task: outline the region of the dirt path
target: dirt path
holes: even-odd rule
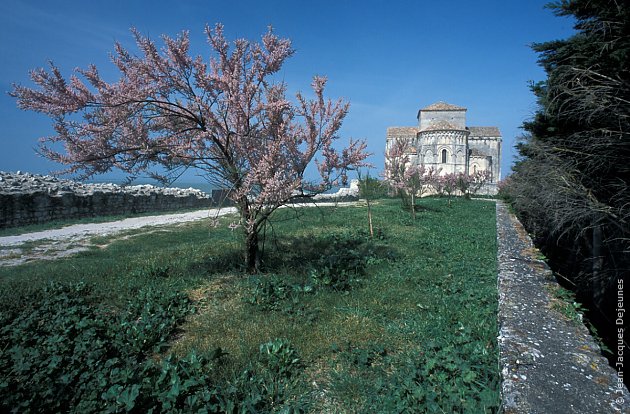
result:
[[[220,209],[207,209],[185,213],[138,217],[109,222],[70,225],[61,228],[29,233],[13,236],[0,237],[0,266],[12,266],[34,260],[51,260],[77,253],[88,249],[94,245],[91,240],[94,236],[109,236],[135,229],[157,227],[184,223],[209,218],[214,218],[237,212],[235,207],[229,207]]]

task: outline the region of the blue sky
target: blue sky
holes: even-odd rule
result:
[[[342,138],[365,138],[368,143],[376,173],[382,170],[386,127],[415,125],[418,109],[440,100],[468,108],[467,121],[470,126],[499,126],[504,138],[502,168],[505,174],[513,161],[515,140],[521,133],[520,126],[537,108],[527,83],[544,79],[544,72],[536,65],[537,55],[528,47],[532,43],[564,38],[573,33],[571,20],[554,16],[550,10],[543,8],[547,0],[411,1],[332,0],[290,1],[269,0],[261,1],[139,1],[125,0],[91,1],[3,0],[0,5],[0,90],[10,91],[13,83],[31,85],[27,72],[52,60],[69,76],[73,68],[95,63],[107,80],[116,80],[116,70],[107,58],[116,40],[132,48],[133,43],[129,30],[132,26],[155,39],[161,34],[173,35],[189,29],[193,54],[209,55],[202,28],[207,24],[223,23],[228,38],[242,37],[257,40],[271,24],[278,35],[290,38],[297,52],[285,65],[280,75],[292,91],[307,91],[313,75],[326,75],[329,79],[327,93],[331,98],[344,97],[351,102],[350,112],[341,131]],[[59,169],[59,165],[39,157],[34,151],[39,137],[52,134],[51,121],[43,115],[19,110],[14,99],[3,93],[0,97],[0,170],[45,173]]]

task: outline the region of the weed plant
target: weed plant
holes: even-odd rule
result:
[[[377,199],[372,206],[375,237],[369,236],[364,209],[356,207],[289,209],[278,210],[266,234],[263,272],[253,276],[243,274],[240,232],[202,222],[111,243],[107,248],[91,250],[70,258],[0,269],[0,411],[117,412],[498,412],[499,386],[497,343],[496,240],[494,202],[456,199],[450,209],[443,199],[425,198],[413,221],[396,200]]]

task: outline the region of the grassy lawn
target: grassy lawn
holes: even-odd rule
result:
[[[450,209],[444,199],[422,199],[414,222],[397,200],[377,200],[373,210],[376,237],[367,237],[366,207],[284,209],[277,212],[266,234],[263,274],[248,276],[241,271],[240,233],[223,226],[212,228],[204,221],[114,242],[105,249],[95,249],[67,259],[0,269],[0,350],[0,372],[10,380],[0,382],[0,400],[10,409],[23,399],[30,400],[31,408],[53,399],[58,410],[102,411],[104,407],[121,411],[184,411],[205,407],[211,412],[497,412],[499,380],[497,349],[496,234],[494,202],[456,199]],[[41,374],[58,387],[30,384]],[[55,393],[72,392],[73,398],[59,402]],[[76,375],[68,377],[68,366],[76,368]]]

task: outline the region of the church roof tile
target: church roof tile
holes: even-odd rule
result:
[[[415,137],[416,135],[419,131],[417,127],[391,127],[387,128],[387,136],[390,137],[397,136],[395,137],[404,136],[410,136]]]
[[[502,136],[500,132],[498,127],[468,127],[471,137],[500,137]]]
[[[447,121],[441,120],[440,121],[436,121],[431,123],[427,126],[421,130],[422,132],[427,131],[431,131],[454,130],[463,130],[459,127]]]
[[[441,101],[440,101],[421,109],[421,111],[465,111],[468,109],[467,108],[454,105]]]

